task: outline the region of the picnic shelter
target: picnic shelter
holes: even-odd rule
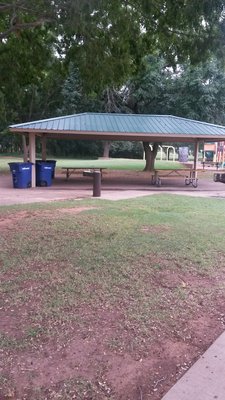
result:
[[[42,153],[42,160],[46,160],[46,143],[48,139],[90,140],[117,141],[139,141],[152,143],[172,143],[176,142],[183,143],[194,143],[194,170],[196,167],[200,142],[216,142],[225,141],[225,126],[218,125],[189,119],[170,115],[163,115],[100,113],[83,113],[77,114],[11,125],[9,128],[12,133],[17,133],[25,136],[29,141],[29,153],[30,161],[35,165],[32,169],[32,187],[36,186],[35,170],[36,150],[36,138],[41,137]]]

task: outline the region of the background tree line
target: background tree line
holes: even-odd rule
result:
[[[154,114],[171,114],[215,123],[224,124],[225,114],[224,96],[225,91],[224,54],[224,34],[223,1],[217,0],[186,1],[182,0],[176,1],[134,0],[109,2],[105,0],[57,0],[53,2],[46,0],[10,0],[0,4],[0,152],[18,151],[21,147],[21,138],[8,133],[7,128],[9,124],[88,111],[97,112],[149,113]],[[49,141],[48,150],[52,154],[64,156],[98,156],[102,154],[103,144],[98,142],[55,141]],[[112,143],[111,148],[111,155],[127,156],[131,153],[138,158],[142,152],[140,144],[130,143]]]

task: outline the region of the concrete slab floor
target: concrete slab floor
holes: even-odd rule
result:
[[[225,185],[211,181],[201,180],[197,189],[190,186],[185,186],[182,180],[163,184],[161,187],[152,186],[144,178],[140,183],[139,178],[131,182],[125,178],[121,180],[117,177],[113,180],[105,178],[102,183],[101,199],[114,201],[158,194],[172,194],[199,197],[215,197],[225,199]],[[0,177],[0,205],[8,205],[23,204],[64,200],[74,200],[87,198],[91,198],[93,194],[93,186],[92,179],[82,180],[77,177],[67,180],[62,176],[57,176],[51,187],[41,187],[25,189],[14,189],[12,186],[12,179],[10,174],[2,174]]]
[[[225,400],[225,331],[210,347],[200,358],[168,392],[162,399],[163,400]]]

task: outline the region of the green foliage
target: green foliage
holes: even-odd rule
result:
[[[196,62],[205,59],[212,50],[217,52],[224,37],[225,23],[221,16],[223,0],[204,0],[196,4],[196,0],[180,0],[176,2],[172,0],[126,0],[109,2],[108,0],[56,0],[52,2],[44,0],[13,0],[8,0],[0,4],[0,131],[12,123],[45,118],[55,116],[59,113],[65,114],[88,111],[129,112],[125,104],[126,94],[117,89],[124,86],[127,79],[139,73],[131,91],[133,96],[133,104],[130,108],[135,112],[146,112],[164,113],[176,109],[175,114],[196,117],[204,107],[203,117],[213,121],[211,104],[217,98],[214,103],[213,116],[217,111],[217,120],[220,115],[220,105],[223,101],[222,88],[218,97],[220,74],[217,78],[217,92],[206,84],[203,93],[204,100],[195,104],[192,98],[185,102],[183,97],[179,96],[179,89],[183,93],[186,87],[180,88],[178,79],[171,80],[173,76],[167,67],[174,66],[180,61],[189,60]],[[194,97],[197,89],[200,93],[198,81],[199,77],[195,75],[191,86],[190,97]],[[159,65],[149,58],[143,58],[147,54],[162,55],[164,61],[158,57]],[[171,92],[177,94],[173,100]],[[195,108],[197,112],[189,112]]]
[[[102,152],[102,146],[101,142],[91,141],[84,141],[78,140],[80,141],[60,140],[53,140],[49,139],[47,144],[48,148],[48,153],[54,155],[52,156],[68,157],[72,157],[76,158],[83,157],[87,158],[88,157],[93,158],[100,157]]]
[[[172,83],[173,83],[173,89],[170,101],[170,107],[175,115],[183,116],[194,119],[197,119],[213,123],[221,124],[225,124],[225,73],[224,66],[220,64],[217,60],[213,59],[205,63],[201,63],[197,66],[195,68],[190,65],[183,66],[181,72]]]
[[[116,141],[111,143],[110,150],[110,155],[111,157],[115,157],[141,159],[143,158],[143,147],[141,142],[128,142],[130,141],[124,142],[118,142]]]
[[[219,0],[213,2],[208,0],[200,1],[197,6],[195,0],[189,0],[188,4],[185,0],[179,0],[179,4],[173,0],[163,1],[147,0],[112,1],[102,0],[100,1],[90,1],[78,6],[77,1],[75,7],[72,1],[68,2],[62,17],[62,24],[64,31],[62,40],[69,50],[66,54],[69,60],[76,58],[79,62],[80,69],[86,85],[93,88],[103,88],[107,85],[123,84],[125,78],[138,68],[144,54],[159,52],[168,60],[170,65],[174,65],[179,61],[183,61],[189,58],[194,62],[204,59],[214,47],[215,43],[219,36],[222,24],[218,24],[222,8],[223,2]]]
[[[128,104],[136,113],[163,114],[168,114],[220,124],[225,124],[225,72],[224,67],[219,61],[214,58],[206,62],[203,62],[194,67],[190,64],[178,65],[175,71],[167,66],[166,60],[159,57],[147,56],[139,75],[128,83],[129,91]]]
[[[83,104],[84,100],[84,96],[78,68],[77,68],[70,62],[68,70],[68,74],[63,84],[61,93],[62,97],[62,104],[58,111],[58,115],[69,115],[77,113],[84,111],[85,105]]]
[[[206,57],[209,52],[217,48],[223,35],[223,21],[220,17],[224,0],[203,0],[196,4],[196,0],[178,0],[157,0],[115,0],[111,3],[107,0],[55,0],[55,2],[26,0],[22,3],[18,0],[12,1],[7,0],[0,8],[0,38],[4,39],[3,46],[15,39],[18,43],[22,32],[26,32],[30,35],[34,34],[34,31],[41,32],[47,27],[49,32],[54,39],[54,46],[58,53],[66,62],[75,61],[81,72],[86,88],[101,91],[107,86],[122,85],[126,77],[137,70],[144,54],[159,52],[174,65],[178,61],[183,61],[189,58],[195,62]]]
[[[142,67],[136,77],[128,82],[129,94],[127,102],[128,106],[136,113],[153,114],[167,114],[166,110],[168,103],[168,98],[170,94],[170,88],[172,80],[171,76],[172,74],[172,69],[167,69],[167,63],[162,57],[152,56],[147,56],[143,61]]]

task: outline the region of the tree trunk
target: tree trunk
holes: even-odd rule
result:
[[[109,154],[111,142],[107,141],[104,142],[103,158],[109,158]]]
[[[155,160],[157,153],[159,145],[159,143],[154,143],[151,150],[150,145],[150,143],[148,142],[143,142],[143,144],[145,155],[146,164],[144,170],[145,171],[150,171],[154,170],[154,166]]]

